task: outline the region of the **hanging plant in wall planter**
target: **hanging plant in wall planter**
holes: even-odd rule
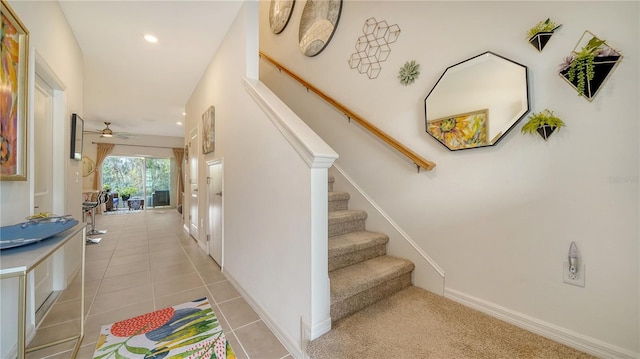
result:
[[[537,50],[541,52],[548,42],[555,31],[562,25],[558,25],[549,18],[544,21],[540,21],[527,32],[527,37],[530,44],[534,46]]]
[[[564,127],[565,123],[559,118],[553,115],[552,111],[546,109],[538,113],[532,113],[529,117],[529,121],[522,127],[521,132],[524,134],[538,134],[546,141],[555,130]]]
[[[585,32],[572,52],[560,66],[560,75],[571,85],[575,88],[579,96],[585,97],[588,101],[592,100],[602,87],[613,71],[622,60],[622,56],[619,51],[612,48],[606,44],[605,40],[602,40],[589,31]]]

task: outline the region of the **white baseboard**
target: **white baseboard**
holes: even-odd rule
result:
[[[484,313],[529,331],[589,354],[602,358],[636,359],[640,358],[639,353],[634,353],[627,350],[572,331],[509,309],[466,294],[452,289],[445,289],[445,297],[471,308],[478,310]]]
[[[326,319],[315,325],[311,327],[310,336],[310,340],[314,340],[323,335],[324,334],[328,333],[331,329],[332,322],[330,317]]]
[[[304,358],[304,354],[295,339],[287,335],[279,328],[266,310],[247,293],[242,288],[229,272],[225,270],[225,275],[230,282],[265,323],[276,336],[287,350],[288,350],[292,357],[297,358]]]

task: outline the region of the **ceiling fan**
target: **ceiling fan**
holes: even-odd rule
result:
[[[104,137],[108,138],[115,137],[113,136],[123,139],[133,138],[137,137],[136,135],[126,132],[115,132],[110,128],[111,122],[105,122],[103,123],[107,126],[103,129],[97,129],[94,131],[85,131],[87,132],[100,134],[100,137]]]

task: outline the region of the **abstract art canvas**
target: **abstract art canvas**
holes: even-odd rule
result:
[[[207,110],[202,116],[203,124],[203,153],[206,154],[215,151],[215,110],[214,106],[210,106]]]
[[[457,150],[484,146],[488,145],[487,137],[488,127],[488,110],[481,110],[438,119],[428,122],[427,131],[447,147],[451,150]]]
[[[27,126],[27,92],[28,40],[28,31],[7,3],[3,0],[1,4],[1,45],[0,62],[2,67],[0,73],[0,124],[0,180],[26,180],[27,158],[26,134]]]

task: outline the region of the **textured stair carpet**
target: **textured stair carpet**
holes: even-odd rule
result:
[[[176,358],[197,358],[236,359],[235,354],[225,336],[218,320],[206,298],[196,300],[138,316],[108,325],[102,327],[94,354],[93,359],[122,358],[130,359],[139,358],[163,358],[167,359]]]
[[[403,290],[335,323],[331,331],[310,343],[306,350],[312,359],[351,358],[355,359],[384,358],[422,359],[501,358],[517,359],[534,358],[547,359],[594,358],[591,356],[494,318],[445,298],[416,287],[411,286]]]

